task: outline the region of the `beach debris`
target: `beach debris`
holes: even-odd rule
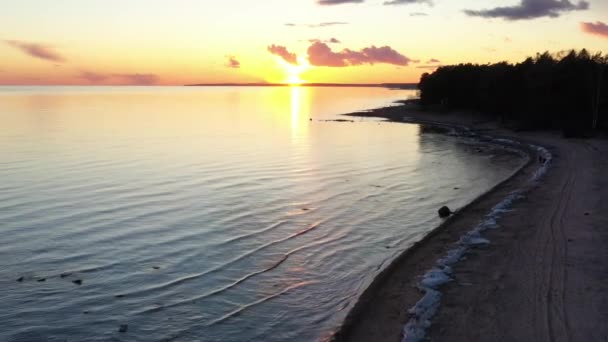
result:
[[[127,332],[128,330],[128,324],[121,324],[118,330],[118,332],[123,333]]]
[[[19,282],[23,282],[24,278],[22,275],[21,277],[20,277],[15,281]]]
[[[452,213],[452,211],[446,206],[442,206],[438,211],[438,213],[439,217],[444,218],[445,218],[451,215]]]
[[[75,279],[77,280],[73,280],[72,282],[77,285],[80,285],[84,282],[80,279]]]

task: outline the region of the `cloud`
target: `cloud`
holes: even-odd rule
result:
[[[102,82],[108,78],[109,78],[109,76],[89,71],[81,71],[79,77],[84,79],[91,83],[97,83]]]
[[[27,42],[15,40],[5,40],[6,44],[12,47],[20,50],[24,53],[32,57],[49,61],[56,62],[63,62],[65,61],[64,57],[63,57],[54,51],[50,47],[36,43]]]
[[[423,12],[412,12],[414,13],[410,13],[411,18],[412,17],[421,16],[428,16],[428,14]]]
[[[321,5],[336,5],[350,3],[362,3],[365,1],[363,0],[318,0],[318,4]]]
[[[433,3],[431,0],[389,0],[391,1],[386,1],[382,4],[385,5],[400,5],[415,4],[419,3],[420,4],[427,4],[432,7]]]
[[[590,22],[585,22],[581,23],[581,27],[583,31],[590,34],[597,35],[603,37],[608,38],[608,25],[602,22],[598,21],[594,23]]]
[[[440,60],[433,58],[432,58],[429,60],[425,62],[428,64],[441,63]]]
[[[308,42],[312,43],[319,42],[333,44],[340,44],[341,42],[341,41],[335,38],[331,38],[327,40],[315,39],[309,39]]]
[[[272,45],[267,48],[268,52],[269,52],[280,57],[288,63],[296,65],[298,64],[297,59],[297,55],[294,53],[289,52],[286,47],[272,44],[274,45]]]
[[[420,66],[415,67],[418,69],[436,69],[442,66],[440,65],[422,65]]]
[[[550,17],[552,18],[559,17],[562,12],[567,12],[579,10],[585,10],[589,8],[589,1],[580,1],[576,4],[568,0],[522,0],[519,5],[503,7],[497,7],[492,9],[482,10],[467,10],[463,11],[468,15],[489,18],[502,18],[506,20],[512,20],[533,19],[543,17]]]
[[[237,69],[240,68],[241,63],[237,60],[235,56],[231,55],[227,55],[229,56],[226,56],[227,60],[225,66],[229,68],[233,68]]]
[[[87,81],[90,83],[95,84],[103,83],[104,84],[117,84],[140,85],[151,85],[156,83],[159,81],[159,77],[155,74],[142,74],[138,73],[128,74],[104,74],[86,70],[82,70],[78,76],[78,77]]]
[[[111,76],[119,78],[131,85],[150,85],[154,84],[158,82],[158,76],[154,74],[143,74],[135,73],[133,74],[114,74]]]
[[[324,22],[312,24],[302,24],[290,23],[286,23],[283,25],[290,27],[298,27],[317,28],[333,26],[342,25],[346,25],[350,24],[347,22],[343,22],[335,21],[333,22]]]
[[[390,0],[384,2],[383,5],[403,5],[421,3],[419,4],[425,3],[431,6],[433,5],[432,0]],[[362,3],[366,0],[319,0],[316,2],[320,5],[336,5],[347,4]]]
[[[349,49],[345,49],[339,52],[334,52],[327,44],[320,42],[315,42],[309,47],[307,52],[310,64],[316,66],[339,67],[353,66],[365,64],[377,64],[382,63],[402,66],[406,66],[413,61],[388,46],[379,47],[373,46],[358,51],[354,51]]]

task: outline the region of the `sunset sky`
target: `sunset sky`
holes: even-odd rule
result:
[[[392,0],[102,0],[0,0],[0,84],[148,84],[171,85],[224,82],[331,82],[352,83],[417,82],[421,74],[439,65],[466,62],[484,63],[505,60],[515,62],[539,52],[586,48],[594,52],[608,52],[608,1],[604,0]]]

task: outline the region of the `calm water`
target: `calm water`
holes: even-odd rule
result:
[[[420,126],[356,119],[356,123],[325,122],[341,113],[380,106],[414,95],[411,91],[364,88],[22,88],[0,87],[0,327],[0,341],[311,341],[325,337],[338,325],[363,289],[389,261],[439,223],[435,210],[442,204],[460,207],[511,173],[522,160],[515,156],[485,148],[480,154],[471,140],[443,135],[421,133]],[[118,333],[119,325],[128,323],[128,332]]]

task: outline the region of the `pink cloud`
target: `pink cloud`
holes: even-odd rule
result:
[[[297,55],[294,53],[289,52],[286,47],[273,44],[266,49],[271,53],[280,57],[288,63],[296,65],[298,64],[297,59]]]
[[[590,34],[597,35],[603,37],[608,38],[608,25],[602,22],[598,21],[594,23],[590,22],[585,22],[581,23],[581,27],[583,31]]]
[[[133,74],[115,74],[111,76],[119,78],[129,84],[134,85],[150,85],[154,84],[158,82],[158,76],[154,74],[142,74],[137,73]]]
[[[225,66],[229,68],[240,68],[241,63],[237,60],[235,56],[229,55],[227,57],[226,55],[227,61],[225,65]]]
[[[50,47],[36,43],[27,42],[15,40],[6,40],[5,43],[14,48],[18,49],[24,53],[32,57],[49,61],[58,62],[63,62],[65,61],[64,57],[63,57],[51,49]]]
[[[106,75],[101,74],[89,71],[81,71],[80,76],[80,78],[82,78],[86,80],[91,83],[97,83],[102,82],[108,78],[108,76]]]
[[[327,44],[320,42],[314,42],[308,49],[308,55],[310,64],[316,66],[338,67],[355,66],[365,64],[377,64],[382,63],[403,66],[407,66],[412,60],[388,46],[378,47],[374,46],[368,47],[358,51],[347,49],[338,52],[334,52]]]

